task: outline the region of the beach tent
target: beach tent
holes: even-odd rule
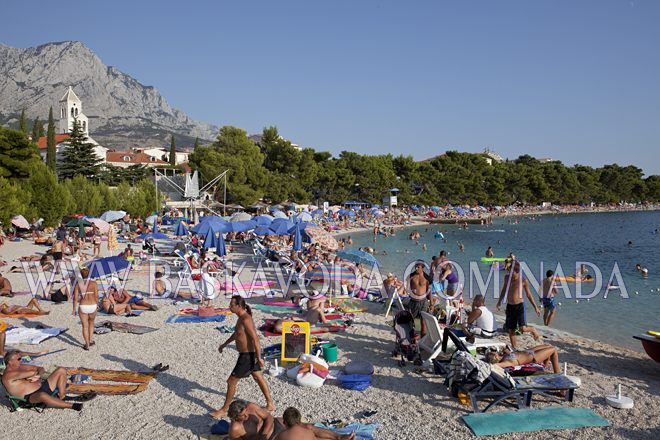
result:
[[[105,211],[99,218],[103,220],[110,223],[121,219],[125,217],[127,212],[123,211]]]
[[[30,225],[26,219],[21,215],[16,215],[11,219],[11,223],[16,227],[22,229],[29,229]]]

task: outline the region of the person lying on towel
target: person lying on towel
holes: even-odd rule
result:
[[[327,320],[324,313],[324,306],[326,297],[317,291],[314,290],[307,303],[307,311],[304,313],[302,318],[293,316],[277,320],[273,326],[272,332],[277,333],[282,333],[282,324],[286,321],[290,321],[309,322],[311,326],[315,325],[320,322],[326,324]]]
[[[10,305],[6,303],[0,304],[0,314],[11,316],[12,315],[46,315],[50,313],[42,309],[39,304],[36,298],[32,298],[29,302],[25,307],[16,305]]]
[[[299,410],[293,407],[288,407],[283,414],[282,421],[286,429],[278,434],[274,440],[306,440],[325,439],[352,440],[356,438],[355,433],[347,435],[341,435],[332,431],[314,426],[313,424],[306,424],[302,422],[302,418]]]
[[[297,440],[332,439],[355,439],[354,434],[343,436],[327,430],[300,423],[300,413],[294,408],[288,408],[284,415],[285,419],[273,417],[268,411],[253,403],[244,400],[236,399],[231,404],[228,411],[228,416],[231,421],[228,434],[230,440],[254,438],[273,440],[278,439],[282,440],[293,439]],[[287,418],[292,427],[286,425]],[[288,430],[294,427],[293,434]],[[287,430],[289,434],[282,436]],[[303,434],[308,436],[301,436],[296,434]]]
[[[42,381],[39,377],[46,371],[41,367],[31,365],[21,364],[19,351],[9,351],[5,357],[6,368],[1,380],[9,395],[23,398],[32,404],[44,404],[48,407],[70,409],[81,411],[83,407],[82,403],[73,403],[64,401],[66,394],[68,376],[66,370],[61,367],[57,368],[47,379]],[[80,400],[90,400],[96,395],[89,394],[82,396]]]

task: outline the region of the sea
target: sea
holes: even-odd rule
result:
[[[506,272],[480,261],[490,245],[496,257],[505,257],[512,253],[525,265],[525,273],[531,284],[540,283],[547,269],[568,276],[574,275],[582,263],[586,264],[595,282],[581,284],[567,283],[562,285],[557,296],[558,310],[551,327],[558,330],[628,348],[642,352],[641,344],[632,337],[650,330],[660,330],[660,211],[544,215],[498,218],[490,225],[469,225],[466,230],[457,225],[432,224],[400,229],[393,236],[385,237],[368,232],[350,234],[354,243],[347,248],[372,247],[380,263],[382,275],[393,272],[401,279],[416,260],[423,260],[430,264],[432,257],[445,250],[463,273],[461,280],[466,303],[479,292],[486,295],[486,305],[494,311]],[[543,322],[528,304],[527,309],[528,322],[543,329]],[[644,277],[636,268],[637,263],[648,269],[648,277]],[[409,238],[412,231],[418,231],[422,236],[416,241]],[[532,287],[538,305],[541,292]],[[459,251],[459,243],[464,244],[464,252]]]

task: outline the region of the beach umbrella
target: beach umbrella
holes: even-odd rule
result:
[[[288,219],[288,216],[283,212],[278,210],[274,210],[272,214],[275,219]]]
[[[117,256],[112,256],[91,261],[87,265],[87,267],[90,271],[90,278],[100,278],[125,270],[130,264],[125,258]]]
[[[157,214],[156,216],[155,214],[150,216],[145,219],[145,223],[150,224],[154,224],[157,220]]]
[[[106,234],[110,230],[111,226],[109,223],[99,218],[88,218],[88,217],[84,219],[86,219],[98,228],[100,233],[102,234]]]
[[[246,232],[255,229],[257,226],[256,222],[251,220],[245,221],[239,221],[227,223],[225,227],[229,228],[229,232]]]
[[[337,252],[337,256],[345,260],[350,261],[357,264],[365,264],[373,266],[379,264],[378,260],[372,255],[366,252],[358,250],[348,250],[344,251]]]
[[[296,220],[302,222],[310,222],[313,220],[312,216],[309,212],[303,211],[296,216]]]
[[[213,230],[215,232],[223,232],[223,233],[232,231],[231,226],[233,224],[227,222],[223,220],[218,217],[217,216],[215,220],[211,219],[203,221],[192,228],[191,231],[199,235],[205,235],[209,230]]]
[[[92,226],[91,225],[93,224],[91,222],[83,218],[75,218],[71,220],[64,226],[71,228],[76,227]]]
[[[25,229],[29,229],[30,225],[26,219],[21,215],[16,215],[11,219],[11,223],[18,228]]]
[[[307,234],[313,242],[318,243],[322,247],[330,251],[336,251],[338,248],[338,243],[336,239],[328,232],[316,226],[309,226],[305,228],[305,234]]]
[[[317,217],[322,216],[324,215],[324,211],[320,209],[315,209],[315,210],[311,212],[312,217]]]
[[[204,239],[204,247],[208,249],[214,248],[216,247],[218,242],[217,237],[217,233],[211,230],[209,230],[206,235]]]
[[[294,223],[287,219],[275,219],[269,227],[271,231],[272,235],[288,235],[290,230],[294,225]]]
[[[260,226],[264,225],[267,226],[271,224],[271,223],[274,219],[274,217],[270,215],[265,214],[263,215],[257,216],[252,219],[253,220]]]
[[[234,214],[231,216],[230,221],[231,222],[247,221],[252,219],[251,215],[245,212],[238,212]]]
[[[165,234],[164,234],[156,232],[152,232],[152,233],[143,234],[138,236],[137,239],[146,240],[150,239],[159,240],[167,240],[170,238]]]
[[[302,240],[300,228],[296,227],[295,226],[293,237],[294,235],[293,245],[293,249],[294,251],[298,251],[302,250]]]
[[[222,233],[219,233],[217,242],[216,247],[215,254],[219,256],[225,256],[227,252],[226,251],[225,241]]]
[[[261,225],[254,229],[254,234],[258,236],[271,235],[271,232],[268,226],[264,225]]]
[[[99,217],[103,220],[110,223],[121,219],[126,215],[126,211],[106,211]]]
[[[347,284],[354,283],[356,279],[355,269],[341,265],[333,265],[329,267],[323,267],[318,265],[306,273],[307,277],[312,280],[326,282],[324,283],[338,282],[342,284]]]
[[[181,221],[177,223],[177,224],[174,236],[184,236],[188,235],[188,230],[186,226],[185,222]]]

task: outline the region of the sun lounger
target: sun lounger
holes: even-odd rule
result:
[[[489,339],[476,338],[474,343],[470,344],[462,338],[458,338],[447,328],[443,338],[443,331],[435,317],[429,313],[421,312],[422,318],[426,326],[426,334],[419,342],[419,347],[430,355],[423,359],[426,363],[430,362],[434,359],[442,352],[446,352],[450,341],[452,346],[456,346],[460,348],[456,341],[461,341],[460,344],[465,347],[465,351],[475,352],[477,348],[500,347],[504,347],[505,343]]]

